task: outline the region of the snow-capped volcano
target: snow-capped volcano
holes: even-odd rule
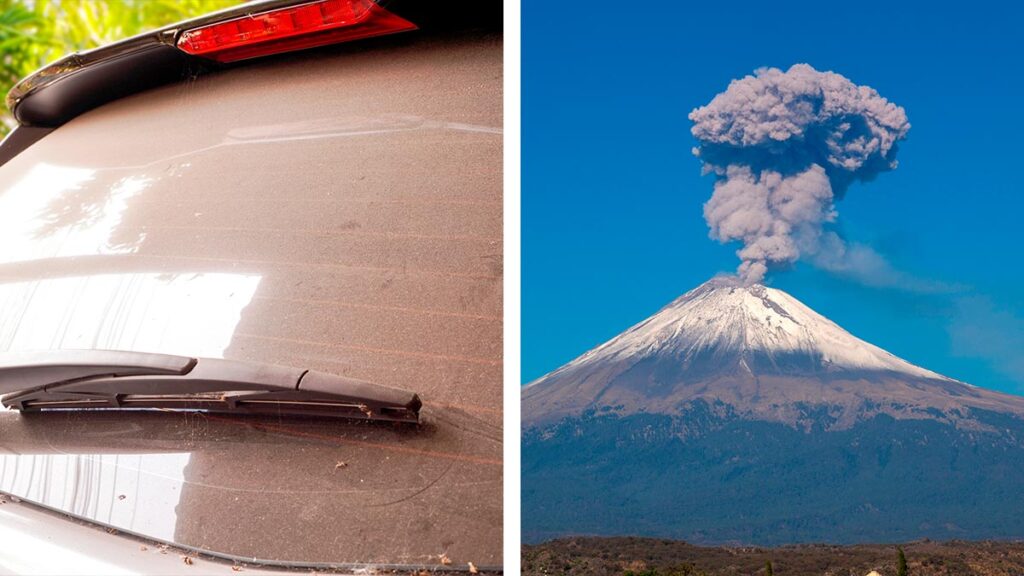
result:
[[[569,534],[636,535],[676,538],[703,543],[750,543],[768,545],[809,542],[907,541],[922,538],[1019,538],[1024,532],[1024,502],[1018,497],[1024,470],[1024,398],[973,387],[912,364],[859,339],[780,290],[718,277],[691,291],[622,334],[524,388],[522,395],[522,510],[524,541],[536,541]]]
[[[672,413],[685,403],[696,399],[719,400],[746,414],[784,421],[808,406],[826,406],[837,412],[840,426],[867,412],[917,418],[932,408],[948,414],[969,406],[1015,413],[1024,412],[1024,399],[979,389],[912,364],[854,336],[784,292],[758,284],[746,285],[731,277],[717,277],[680,297],[651,317],[577,359],[525,387],[523,393],[523,418],[526,423],[544,422],[591,409],[629,413],[638,411]]]
[[[670,356],[685,365],[707,362],[705,369],[720,370],[732,362],[751,372],[757,363],[759,373],[773,372],[784,373],[794,369],[818,371],[861,370],[893,371],[919,377],[943,379],[941,375],[911,364],[877,347],[855,337],[783,291],[757,284],[745,286],[732,277],[720,277],[711,280],[677,299],[648,319],[568,365],[654,355]],[[800,367],[790,366],[799,358]]]

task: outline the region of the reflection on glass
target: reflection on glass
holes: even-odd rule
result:
[[[213,273],[180,273],[176,274],[132,273],[49,279],[26,282],[0,284],[0,351],[15,351],[57,349],[114,349],[213,357],[221,357],[229,345],[244,308],[250,303],[262,277],[256,275]]]
[[[265,125],[254,125],[230,130],[224,142],[217,145],[264,143],[298,140],[359,136],[418,130],[448,130],[487,133],[500,135],[503,131],[501,127],[452,122],[405,114],[381,114],[372,116],[323,117],[304,121]]]
[[[87,519],[164,540],[172,540],[177,522],[176,508],[180,499],[185,470],[190,458],[190,453],[163,453],[159,454],[60,454],[0,455],[0,491]]]
[[[130,243],[116,242],[111,239],[130,201],[150,184],[150,179],[139,177],[122,178],[109,186],[86,186],[97,177],[93,169],[66,167],[40,163],[6,190],[0,193],[0,263],[24,261],[56,257],[127,253],[134,252],[141,237]]]

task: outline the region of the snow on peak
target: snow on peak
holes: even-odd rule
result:
[[[758,284],[746,285],[736,277],[716,277],[677,299],[646,320],[572,362],[563,368],[594,362],[657,356],[674,358],[684,362],[694,358],[736,359],[742,368],[751,370],[747,360],[755,358],[764,359],[773,364],[795,358],[811,359],[821,370],[886,371],[926,378],[949,380],[941,375],[914,365],[852,335],[783,291]]]

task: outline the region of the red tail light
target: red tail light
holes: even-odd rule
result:
[[[222,62],[229,62],[266,55],[412,30],[417,28],[414,24],[380,7],[372,0],[321,0],[262,12],[187,30],[182,33],[176,44],[184,52]]]

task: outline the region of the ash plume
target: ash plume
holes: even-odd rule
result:
[[[715,174],[714,193],[703,209],[711,237],[722,242],[741,241],[739,274],[747,283],[761,282],[769,268],[807,256],[830,268],[847,253],[845,242],[828,226],[837,220],[836,204],[854,181],[869,181],[880,173],[895,168],[899,141],[904,139],[910,127],[904,109],[892,103],[867,86],[859,86],[834,72],[820,72],[806,64],[796,64],[786,71],[775,68],[760,68],[751,76],[732,81],[726,91],[717,95],[711,102],[690,112],[691,132],[700,144],[692,151],[702,162],[705,173]]]

